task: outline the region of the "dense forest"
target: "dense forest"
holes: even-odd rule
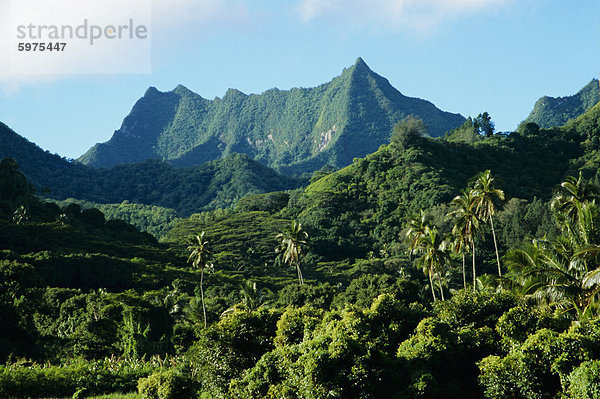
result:
[[[0,123],[0,158],[11,158],[17,161],[22,171],[34,185],[40,194],[55,200],[65,200],[71,198],[101,204],[119,204],[126,200],[132,203],[173,209],[179,216],[187,216],[198,211],[233,207],[243,196],[299,187],[305,182],[305,178],[284,176],[265,166],[243,154],[231,154],[221,159],[188,168],[176,168],[163,161],[152,159],[136,164],[119,165],[111,168],[97,169],[64,159],[43,150],[17,134],[4,124]],[[156,225],[139,225],[145,229]]]
[[[470,119],[444,137],[432,138],[425,134],[427,127],[418,117],[406,117],[393,127],[388,145],[340,170],[324,169],[314,172],[309,183],[240,194],[236,201],[206,209],[197,204],[181,215],[152,201],[127,202],[114,194],[111,205],[74,200],[50,202],[21,171],[29,167],[7,157],[0,166],[0,397],[55,398],[98,396],[141,398],[595,398],[600,392],[600,267],[600,174],[600,104],[560,128],[545,129],[526,121],[513,133],[496,133],[487,112]],[[157,160],[144,164],[146,173],[184,173]],[[254,163],[247,156],[234,156],[227,162]]]

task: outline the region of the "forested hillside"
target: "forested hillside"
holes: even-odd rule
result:
[[[600,179],[598,164],[598,122],[600,118],[600,107],[597,106],[565,127],[558,129],[539,129],[536,124],[523,125],[521,131],[506,135],[496,134],[488,137],[476,134],[468,123],[444,139],[417,138],[401,143],[393,143],[339,171],[326,175],[303,190],[292,192],[288,204],[276,213],[287,218],[300,220],[312,236],[309,256],[317,262],[339,261],[366,257],[370,254],[401,254],[406,248],[401,235],[406,221],[421,209],[431,209],[439,220],[448,209],[447,204],[464,189],[470,179],[482,170],[491,169],[502,183],[506,196],[511,200],[503,212],[501,223],[506,223],[511,230],[502,233],[504,249],[519,242],[528,235],[535,234],[540,226],[548,217],[541,203],[548,200],[562,180],[582,169],[586,177],[596,182]],[[196,224],[197,229],[210,229],[212,222]],[[398,125],[396,134],[401,135],[401,129]],[[176,226],[170,236],[180,229]]]
[[[464,117],[439,110],[431,102],[402,95],[384,78],[374,73],[360,57],[354,65],[344,70],[341,75],[326,83],[314,88],[294,88],[288,91],[272,89],[258,95],[248,95],[234,89],[228,90],[224,97],[207,100],[180,85],[171,92],[161,92],[151,87],[138,102],[108,142],[97,144],[77,160],[83,163],[98,167],[109,167],[117,164],[141,162],[149,158],[167,160],[175,166],[191,166],[220,158],[234,152],[247,154],[252,158],[287,174],[300,174],[321,169],[325,165],[340,167],[350,164],[355,157],[363,157],[389,141],[389,134],[393,125],[405,116],[414,114],[427,123],[431,136],[440,136],[464,122]]]
[[[597,104],[600,100],[600,83],[597,79],[593,79],[577,93],[575,95],[555,98],[554,97],[544,96],[537,100],[532,111],[524,122],[533,122],[544,128],[560,126],[581,115]]]
[[[152,234],[155,238],[160,239],[169,231],[173,228],[176,223],[180,218],[175,210],[154,205],[145,205],[137,203],[132,203],[126,200],[120,203],[112,203],[104,204],[69,198],[65,200],[52,200],[62,208],[75,204],[79,205],[83,210],[95,208],[101,211],[105,216],[107,220],[120,219],[134,226],[140,231]]]
[[[12,158],[16,160],[20,168],[40,193],[59,200],[71,198],[106,204],[126,201],[147,205],[154,205],[173,209],[181,216],[205,210],[233,207],[239,199],[247,195],[294,188],[302,184],[302,180],[283,176],[242,154],[232,154],[222,159],[189,168],[175,168],[163,161],[151,160],[138,164],[121,165],[107,169],[96,169],[72,162],[44,151],[11,130],[5,124],[0,124],[0,158]]]

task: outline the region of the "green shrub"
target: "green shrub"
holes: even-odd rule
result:
[[[312,332],[323,317],[323,311],[309,306],[305,306],[300,308],[288,307],[277,323],[277,328],[275,340],[275,345],[280,346],[300,343]]]
[[[556,360],[564,349],[564,341],[559,340],[559,334],[549,329],[541,329],[534,334],[530,335],[524,343],[512,351],[505,357],[489,356],[480,361],[478,365],[480,370],[479,382],[487,398],[517,398],[530,399],[554,398],[561,393],[561,383],[559,374],[554,370]]]
[[[501,336],[502,345],[508,351],[512,346],[524,343],[526,339],[540,329],[545,328],[555,331],[560,332],[565,330],[569,327],[570,321],[566,319],[555,318],[550,314],[548,310],[528,304],[522,303],[506,312],[499,318],[495,328],[496,332]]]
[[[579,367],[575,368],[568,377],[568,388],[567,393],[569,398],[585,399],[600,398],[600,360],[593,360],[582,363]]]
[[[224,397],[228,388],[230,381],[255,365],[258,360],[266,353],[274,348],[274,340],[277,328],[277,321],[281,315],[280,310],[267,310],[262,308],[254,311],[236,310],[201,332],[199,338],[189,351],[187,355],[197,374],[203,391],[209,392],[215,397]]]
[[[135,390],[138,379],[146,377],[160,366],[152,362],[128,361],[117,360],[113,358],[97,361],[76,360],[60,366],[32,364],[34,365],[15,364],[0,366],[0,398],[19,397],[41,398],[54,397],[70,397],[80,391],[79,395],[84,394],[83,389],[87,389],[84,396],[116,392],[130,392]]]
[[[192,388],[192,381],[187,377],[175,370],[167,370],[153,373],[146,378],[141,378],[138,382],[138,392],[145,399],[182,399],[194,397],[194,391]]]
[[[328,309],[332,302],[337,291],[336,288],[327,283],[312,285],[307,284],[298,286],[300,285],[293,283],[282,288],[277,295],[279,295],[278,302],[281,306],[291,306],[300,307],[307,305],[324,309]]]
[[[83,388],[79,389],[73,394],[72,399],[83,399],[87,397],[88,397],[89,392],[88,391],[86,388]]]

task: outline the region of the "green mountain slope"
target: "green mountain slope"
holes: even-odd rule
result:
[[[100,203],[120,203],[124,201],[149,205],[156,205],[176,210],[181,216],[205,210],[233,207],[239,199],[247,195],[290,189],[298,186],[301,181],[283,176],[242,154],[232,154],[221,159],[188,168],[176,168],[162,161],[150,160],[137,164],[120,165],[109,169],[96,169],[77,163],[70,163],[65,159],[47,152],[15,133],[4,124],[0,124],[0,158],[14,158],[22,171],[40,192],[49,190],[48,196],[55,199],[73,198]]]
[[[429,127],[429,135],[440,136],[463,123],[465,119],[460,115],[441,111],[428,101],[404,96],[385,79],[372,71],[361,58],[331,81],[314,88],[296,88],[286,91],[271,89],[259,95],[247,95],[231,88],[222,98],[207,100],[180,85],[171,92],[161,92],[151,87],[136,104],[119,129],[108,142],[97,144],[78,159],[82,163],[97,167],[109,167],[117,164],[139,162],[149,158],[167,160],[175,166],[189,166],[216,159],[231,153],[245,153],[254,159],[287,173],[298,173],[317,170],[327,164],[338,167],[349,165],[354,157],[361,157],[375,151],[380,145],[388,142],[392,126],[403,117],[412,114],[419,116]]]
[[[589,110],[600,101],[600,87],[598,79],[594,79],[574,95],[556,98],[545,96],[539,99],[535,104],[534,108],[524,122],[533,122],[544,128],[549,128],[555,126],[562,126],[571,119],[575,118]]]
[[[447,211],[447,204],[466,187],[468,180],[481,171],[491,169],[500,180],[508,198],[516,197],[532,201],[535,197],[548,199],[554,188],[569,171],[570,160],[582,155],[578,143],[561,132],[545,131],[537,136],[523,136],[515,134],[508,137],[500,136],[485,138],[475,144],[457,143],[440,140],[425,139],[419,144],[403,150],[389,145],[341,170],[331,174],[308,186],[297,202],[294,211],[300,221],[310,228],[314,237],[314,249],[319,255],[331,260],[359,257],[366,257],[370,251],[377,253],[388,250],[397,251],[403,243],[401,233],[408,218],[422,209],[440,208],[436,211],[441,214]]]
[[[591,181],[600,182],[600,103],[582,115],[559,128],[483,137],[473,143],[434,139],[424,139],[409,148],[401,150],[392,145],[385,146],[376,152],[309,185],[300,196],[284,210],[290,218],[296,218],[311,230],[313,250],[326,260],[367,256],[368,252],[393,251],[396,245],[402,248],[401,232],[408,218],[422,209],[433,209],[433,214],[441,215],[448,210],[447,203],[466,187],[468,180],[481,171],[491,169],[508,198],[519,198],[533,203],[537,200],[548,200],[558,185],[568,176],[575,176],[580,169]],[[526,220],[517,220],[517,224],[527,225]]]
[[[566,124],[562,129],[579,138],[584,151],[583,155],[577,159],[573,161],[574,165],[585,173],[587,177],[593,178],[595,182],[600,182],[600,104],[597,104],[587,112]]]
[[[390,144],[340,170],[325,176],[290,196],[287,206],[277,208],[271,213],[272,217],[298,220],[310,233],[310,252],[307,263],[322,265],[327,262],[338,262],[350,259],[363,259],[381,254],[396,255],[405,254],[406,248],[402,234],[408,219],[422,209],[428,210],[442,224],[449,209],[448,203],[465,188],[472,177],[483,170],[490,169],[507,195],[506,210],[499,204],[501,215],[496,222],[500,231],[500,244],[503,249],[522,241],[527,234],[535,235],[543,224],[545,229],[550,221],[547,207],[544,203],[566,176],[576,175],[578,170],[583,170],[586,177],[600,182],[600,104],[562,128],[515,132],[508,135],[478,136],[475,141],[434,138],[423,138],[405,148]],[[212,220],[197,216],[188,220],[180,221],[166,237],[179,237],[192,226],[199,230],[212,228]],[[243,217],[244,210],[238,209],[218,220],[223,225]],[[478,251],[483,258],[493,242],[489,239],[481,242]],[[261,227],[250,219],[247,231],[260,231]],[[226,241],[238,241],[235,234]],[[509,207],[508,199],[516,198]]]
[[[115,203],[103,204],[70,198],[60,201],[55,199],[54,202],[62,208],[65,208],[71,204],[77,204],[83,209],[90,209],[94,208],[100,210],[105,216],[106,220],[112,220],[116,219],[121,220],[136,227],[139,231],[149,233],[159,240],[180,220],[175,210],[154,205],[145,205],[137,203],[132,203],[126,200],[120,203]]]

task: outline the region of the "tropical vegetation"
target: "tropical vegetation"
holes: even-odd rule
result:
[[[418,133],[427,126],[415,117],[401,118],[386,146],[338,171],[327,169],[316,172],[307,186],[245,195],[227,207],[176,215],[159,239],[118,218],[109,218],[91,203],[47,201],[13,158],[0,162],[0,397],[44,398],[91,397],[103,395],[149,398],[351,398],[557,398],[596,398],[600,379],[600,210],[599,206],[600,106],[596,106],[561,128],[545,129],[528,122],[516,132],[487,134],[493,125],[482,112],[441,139]],[[133,217],[147,208],[127,207]]]

